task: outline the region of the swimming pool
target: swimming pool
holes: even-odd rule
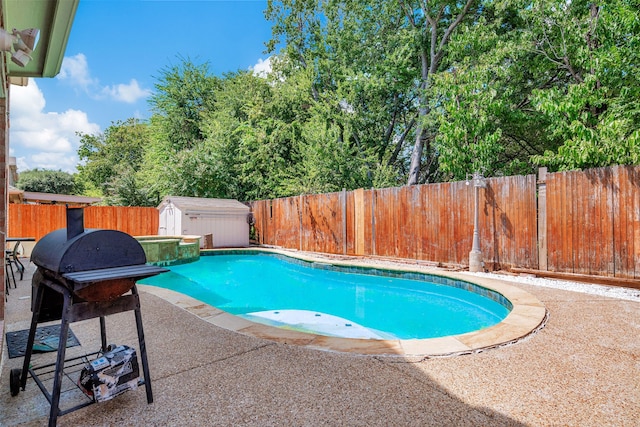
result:
[[[352,266],[344,267],[255,252],[233,253],[223,252],[214,256],[203,256],[198,262],[170,267],[171,272],[145,280],[144,283],[177,291],[225,311],[258,323],[322,335],[351,338],[390,339],[421,339],[457,335],[488,328],[504,320],[512,308],[511,302],[500,293],[466,281],[421,273],[395,271]]]

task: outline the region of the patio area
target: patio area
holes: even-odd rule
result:
[[[144,387],[60,417],[58,426],[111,425],[310,425],[420,425],[576,425],[639,425],[640,409],[640,299],[633,301],[523,284],[515,284],[543,302],[550,314],[544,329],[516,344],[468,355],[409,360],[396,357],[368,356],[315,350],[244,335],[214,325],[161,296],[167,294],[150,287],[141,285],[142,311],[155,403],[147,404]],[[9,371],[22,365],[23,357],[9,359],[5,342],[1,363],[0,426],[46,425],[50,406],[32,379],[28,378],[26,390],[12,398],[9,391]],[[6,306],[5,331],[15,331],[29,328],[32,263],[27,265],[26,275],[10,293]],[[106,317],[108,342],[138,347],[133,311]],[[67,356],[98,350],[100,344],[99,321],[95,319],[70,325],[82,346],[68,348]],[[33,356],[34,365],[52,357],[52,353]]]

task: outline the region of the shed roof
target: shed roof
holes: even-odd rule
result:
[[[171,196],[165,196],[158,207],[160,210],[172,203],[177,207],[183,210],[212,211],[230,211],[249,212],[249,207],[234,199],[201,198],[193,197]]]
[[[50,204],[67,204],[89,205],[101,202],[101,198],[72,195],[56,194],[51,193],[29,192],[24,191],[23,194],[23,199],[25,203]]]

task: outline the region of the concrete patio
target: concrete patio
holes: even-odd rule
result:
[[[298,426],[447,425],[517,425],[632,426],[640,424],[640,302],[527,285],[516,284],[542,301],[550,314],[544,329],[513,345],[462,356],[409,360],[396,357],[368,356],[315,350],[242,335],[216,326],[154,294],[152,287],[141,287],[142,309],[155,403],[147,404],[144,388],[128,392],[108,402],[96,404],[60,417],[59,426],[147,425],[152,426],[179,425],[294,425]],[[23,357],[9,359],[5,342],[1,363],[0,426],[47,425],[49,404],[30,377],[25,391],[12,398],[9,391],[9,369],[22,367]],[[5,331],[16,331],[30,327],[30,280],[35,266],[28,264],[26,277],[11,292],[6,306]],[[107,316],[107,341],[138,347],[133,312]],[[97,319],[71,324],[82,346],[67,349],[67,356],[98,350],[100,338]],[[51,357],[52,353],[33,356],[34,366]]]

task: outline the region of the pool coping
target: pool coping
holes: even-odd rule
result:
[[[548,313],[544,305],[533,295],[507,282],[497,279],[471,276],[420,265],[396,265],[376,263],[375,260],[354,258],[342,259],[335,255],[329,257],[318,254],[278,249],[250,247],[215,250],[211,252],[246,251],[278,254],[310,262],[327,263],[347,267],[359,267],[376,268],[401,272],[412,272],[434,275],[469,282],[500,293],[512,303],[513,307],[505,319],[493,326],[480,330],[457,335],[426,339],[386,340],[333,337],[280,328],[254,322],[231,314],[176,291],[144,284],[139,285],[140,289],[157,296],[183,309],[216,326],[243,334],[263,339],[320,350],[369,355],[411,357],[443,357],[482,352],[489,349],[513,344],[534,334],[545,325]]]

